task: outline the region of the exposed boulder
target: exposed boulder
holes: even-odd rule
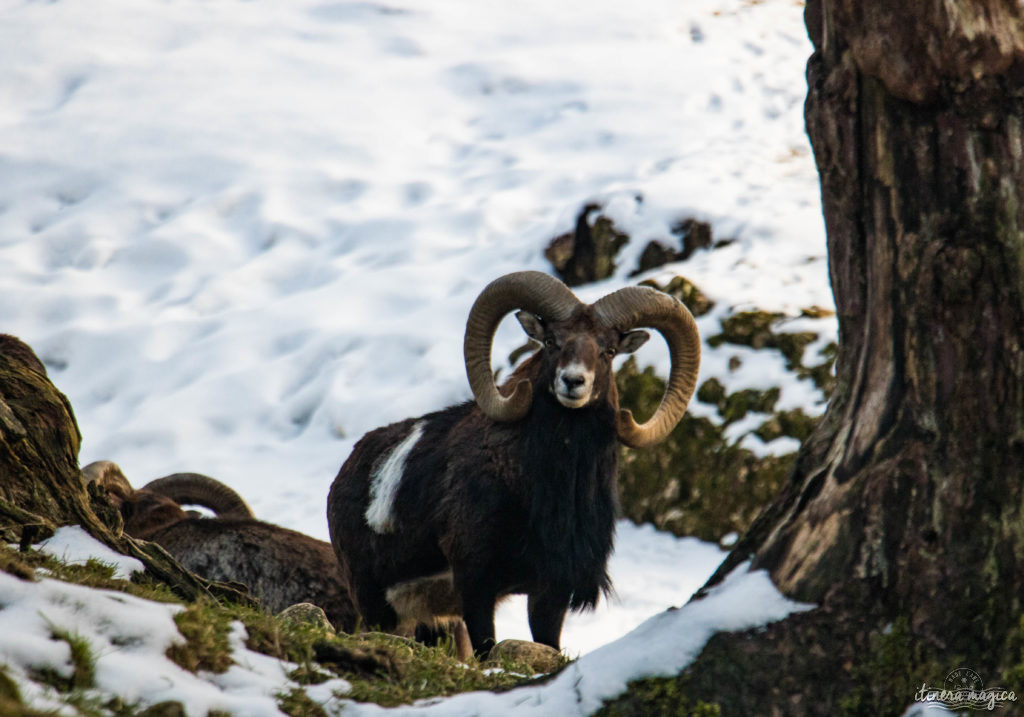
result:
[[[629,240],[629,236],[616,229],[611,219],[599,214],[592,222],[590,217],[602,208],[596,204],[586,204],[577,217],[575,231],[557,237],[551,241],[545,251],[545,256],[552,265],[560,279],[569,286],[575,286],[607,278],[615,272],[615,257],[619,251]]]
[[[495,645],[488,654],[487,661],[492,663],[513,662],[527,667],[535,673],[550,673],[562,666],[563,662],[560,652],[547,645],[525,640],[506,639]]]

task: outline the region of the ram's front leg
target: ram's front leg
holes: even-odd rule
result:
[[[529,594],[528,605],[528,616],[531,633],[535,642],[551,646],[556,650],[560,649],[560,636],[569,603],[569,596],[550,592],[539,592]]]
[[[462,603],[463,617],[475,655],[480,658],[484,658],[495,644],[495,634],[494,615],[498,592],[483,581],[468,577],[457,581]]]

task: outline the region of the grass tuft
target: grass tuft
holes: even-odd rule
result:
[[[130,581],[114,577],[114,566],[92,558],[84,564],[67,564],[55,557],[37,550],[20,551],[0,541],[0,569],[25,580],[34,580],[44,576],[89,587],[112,590],[159,602],[181,603],[181,599],[173,593],[169,587],[142,573],[136,573]]]
[[[183,643],[172,645],[167,651],[167,657],[185,670],[195,673],[201,670],[217,673],[224,673],[233,663],[228,637],[230,632],[231,616],[219,605],[210,599],[200,599],[175,616],[174,620],[180,633],[186,639]]]
[[[315,702],[301,689],[294,688],[277,696],[279,709],[290,717],[327,717],[327,714],[320,705]]]

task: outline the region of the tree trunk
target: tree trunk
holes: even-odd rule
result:
[[[758,519],[710,583],[747,559],[768,571],[784,595],[821,606],[762,631],[716,637],[682,679],[693,696],[722,703],[725,714],[901,713],[924,683],[941,686],[946,675],[959,666],[972,668],[991,686],[1016,678],[1003,671],[1021,661],[1021,596],[1024,592],[1024,192],[1024,6],[1014,0],[968,0],[940,3],[917,0],[808,0],[804,16],[816,51],[808,63],[807,125],[821,179],[831,278],[840,325],[837,386],[824,420],[803,448],[786,489]]]
[[[211,594],[244,603],[253,602],[249,596],[229,586],[207,581],[186,570],[156,544],[135,540],[121,532],[120,516],[101,492],[90,493],[83,483],[78,466],[78,454],[81,437],[71,406],[66,397],[50,382],[43,365],[28,346],[12,336],[0,334],[0,540],[20,543],[22,548],[50,536],[59,526],[79,524],[94,537],[119,552],[142,561],[148,574],[169,586],[187,600],[202,594]]]

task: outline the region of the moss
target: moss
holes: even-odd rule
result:
[[[395,706],[430,697],[443,696],[478,690],[502,691],[532,682],[528,668],[524,665],[506,664],[502,670],[485,672],[476,662],[467,666],[443,650],[377,633],[376,639],[385,639],[399,672],[385,679],[368,677],[363,675],[343,675],[353,686],[348,696],[359,701],[369,701],[385,706]]]
[[[814,319],[817,319],[835,316],[835,311],[816,306],[809,307],[801,308],[801,316]]]
[[[820,419],[815,417],[808,416],[801,408],[774,414],[772,418],[763,423],[754,433],[766,443],[784,436],[792,437],[802,442],[807,438],[817,425]]]
[[[277,695],[277,703],[280,710],[291,717],[327,717],[327,714],[320,705],[315,702],[301,689],[293,689]]]
[[[687,695],[683,684],[685,677],[670,677],[668,678],[651,678],[631,682],[626,693],[618,698],[605,703],[596,715],[602,717],[720,717],[722,709],[716,704],[710,704],[700,701],[693,703]]]
[[[5,667],[0,664],[0,703],[5,700],[15,702],[21,704],[21,696],[16,682],[8,675]]]
[[[839,702],[841,714],[851,717],[866,717],[883,714],[901,714],[923,684],[939,685],[950,670],[949,664],[960,665],[957,658],[939,665],[921,642],[914,636],[905,617],[898,617],[885,631],[873,633],[869,639],[870,647],[867,653],[852,666],[850,677],[853,687]]]
[[[184,638],[183,643],[173,645],[167,649],[167,657],[184,669],[194,673],[202,670],[217,673],[224,673],[233,662],[228,639],[230,631],[231,615],[217,603],[205,599],[201,599],[176,615],[174,619],[179,631]]]
[[[780,394],[779,388],[773,387],[764,391],[759,391],[755,389],[746,389],[727,395],[719,406],[719,412],[723,419],[725,426],[743,418],[750,412],[768,413],[772,412]]]
[[[717,406],[724,405],[724,401],[726,396],[726,390],[723,384],[717,379],[712,377],[699,386],[696,392],[696,399],[701,402]]]
[[[328,638],[334,634],[332,629],[308,623],[299,623],[288,620],[282,620],[268,613],[248,608],[234,606],[229,610],[232,617],[241,621],[247,630],[246,646],[254,651],[302,665],[310,663],[313,659],[313,646],[317,640]]]
[[[748,346],[755,349],[772,348],[777,346],[773,325],[784,317],[783,314],[764,311],[750,311],[732,314],[721,321],[722,333],[706,338],[707,344],[715,348],[725,343],[729,343]]]
[[[29,550],[22,552],[0,542],[0,569],[24,579],[35,580],[37,570],[43,570],[48,577],[89,587],[99,588],[123,592],[146,599],[162,602],[182,602],[166,585],[154,580],[146,574],[136,573],[130,581],[114,577],[114,566],[92,558],[84,564],[67,564],[52,556],[37,550]]]
[[[775,333],[774,338],[775,346],[787,358],[787,370],[793,370],[803,365],[803,358],[806,347],[818,339],[818,335],[810,332],[803,332],[787,333]]]
[[[95,675],[96,659],[88,640],[76,632],[61,628],[52,629],[52,638],[67,642],[70,649],[70,656],[73,667],[73,672],[70,684],[72,689],[82,690],[95,686]]]
[[[49,665],[45,666],[30,668],[29,673],[33,680],[49,686],[60,692],[82,691],[93,686],[95,677],[95,657],[88,641],[79,634],[50,623],[50,639],[66,642],[69,647],[69,657],[72,667],[71,676],[65,676]]]
[[[34,567],[17,552],[5,544],[0,544],[0,570],[8,573],[23,580],[32,581],[36,580]]]
[[[1016,663],[1005,669],[1002,675],[1002,684],[1008,689],[1013,691],[1019,696],[1024,695],[1024,615],[1018,619],[1018,626],[1007,639],[1007,652]]]
[[[685,305],[694,317],[700,317],[710,312],[714,304],[696,285],[684,277],[676,275],[666,285],[662,285],[652,279],[640,282],[639,286],[647,286],[668,293]]]

